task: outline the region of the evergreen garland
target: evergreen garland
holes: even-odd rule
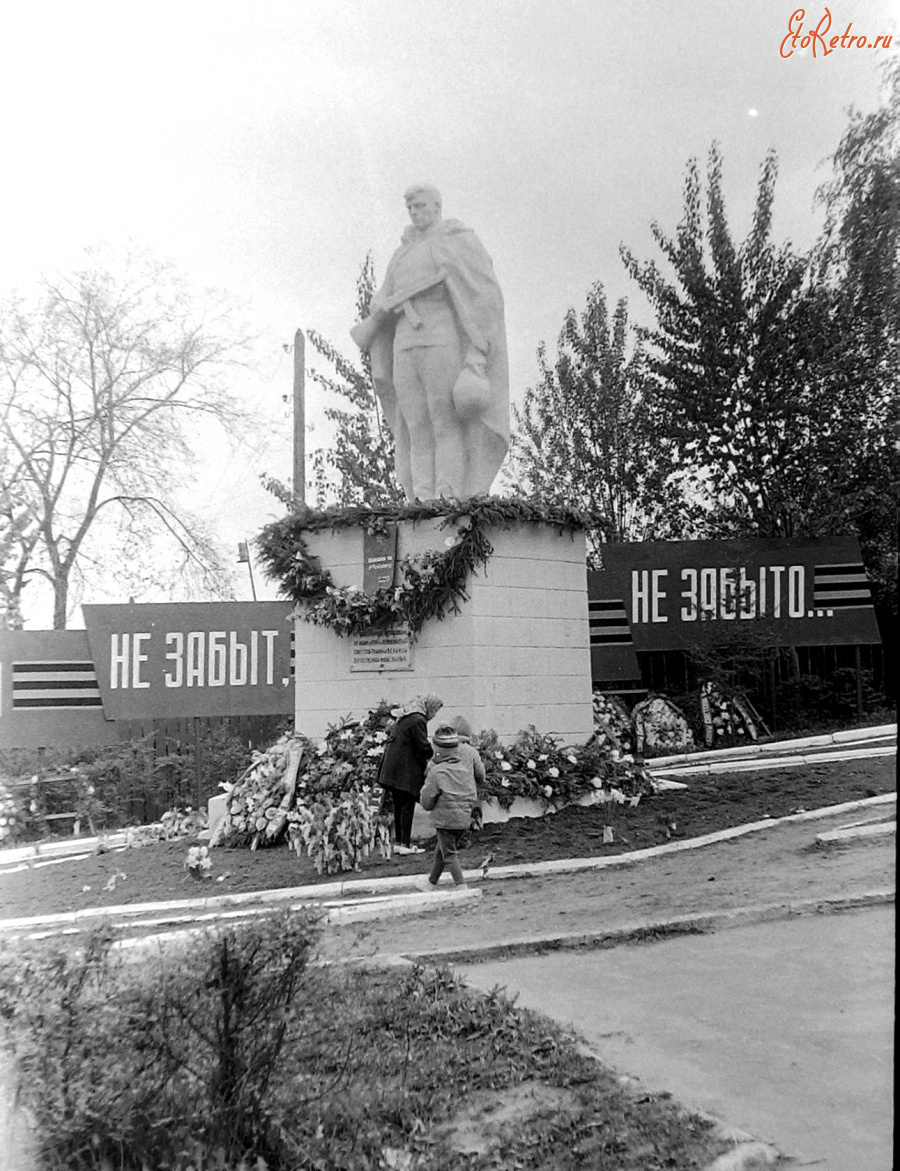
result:
[[[302,506],[280,520],[267,525],[256,541],[267,576],[280,582],[280,593],[297,603],[296,616],[312,623],[329,627],[340,635],[361,634],[406,623],[414,638],[429,618],[441,619],[450,611],[458,613],[460,605],[467,597],[468,576],[487,562],[493,550],[484,530],[491,527],[505,529],[528,523],[551,523],[561,531],[583,529],[585,520],[579,513],[533,501],[481,495],[465,500],[441,500],[385,507],[356,506],[315,510]],[[441,530],[458,526],[446,549],[429,551],[417,558],[403,558],[399,564],[401,580],[396,586],[381,589],[371,596],[357,589],[336,587],[329,571],[310,552],[303,534],[328,529],[359,527],[371,534],[384,534],[393,523],[441,518]]]

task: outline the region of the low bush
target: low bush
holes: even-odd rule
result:
[[[42,951],[6,959],[0,979],[0,1013],[21,1079],[23,1101],[38,1121],[42,1166],[49,1168],[185,1168],[202,1165],[210,1154],[223,1167],[243,1158],[261,1156],[271,1168],[290,1166],[296,1153],[282,1133],[284,1122],[272,1116],[269,1087],[292,1028],[294,1001],[306,973],[315,938],[314,921],[300,915],[206,936],[171,962],[128,964],[110,950],[110,934],[92,935],[84,952]]]
[[[208,933],[177,954],[130,963],[111,949],[109,936],[94,935],[83,953],[34,950],[0,956],[0,1022],[16,1058],[21,1100],[35,1116],[42,1171],[135,1171],[143,1166],[158,1171],[357,1171],[392,1168],[440,1171],[485,1169],[642,1171],[649,1167],[701,1168],[724,1148],[707,1123],[682,1111],[663,1095],[633,1094],[551,1022],[515,1008],[501,993],[475,995],[447,971],[410,967],[371,970],[310,965],[316,929],[306,918],[275,917],[262,923]],[[488,1124],[517,1086],[542,1086],[553,1106],[515,1118],[502,1134],[485,1127],[481,1153],[463,1153],[454,1147],[452,1121],[479,1100]]]
[[[246,765],[248,750],[247,742],[225,722],[205,726],[195,745],[193,741],[167,740],[151,733],[141,738],[107,746],[40,754],[0,754],[0,765],[6,773],[6,785],[17,801],[17,839],[25,840],[49,833],[48,815],[74,812],[84,828],[94,831],[155,822],[166,810],[204,807],[209,798],[220,793],[221,782],[232,780]]]

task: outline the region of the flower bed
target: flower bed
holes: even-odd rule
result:
[[[283,736],[265,752],[254,752],[251,764],[234,785],[227,785],[226,813],[215,829],[212,844],[270,846],[286,838],[299,855],[305,852],[322,874],[359,869],[361,861],[375,852],[390,856],[391,820],[380,811],[375,779],[396,709],[384,701],[360,720],[349,716],[330,728],[319,745],[298,732]],[[653,790],[649,774],[633,757],[594,738],[585,745],[570,747],[530,726],[505,746],[491,729],[483,732],[473,740],[484,762],[486,779],[479,787],[479,798],[508,813],[517,800],[532,803],[541,813],[581,801],[587,803],[637,799]]]

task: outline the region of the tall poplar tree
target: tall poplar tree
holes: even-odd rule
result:
[[[594,518],[587,535],[589,558],[596,563],[602,541],[638,540],[670,534],[671,503],[676,490],[670,479],[666,445],[656,431],[651,404],[647,399],[643,353],[633,345],[625,300],[619,301],[610,320],[603,288],[599,282],[592,287],[580,317],[570,308],[557,342],[557,356],[551,363],[543,344],[539,350],[540,382],[527,390],[521,408],[512,407],[515,421],[508,474],[519,490],[551,503],[579,508]]]
[[[641,262],[625,247],[623,261],[656,312],[655,325],[641,332],[647,348],[647,367],[661,424],[683,460],[702,476],[707,529],[710,535],[813,536],[853,531],[858,512],[858,490],[872,475],[872,462],[881,448],[875,434],[884,413],[879,391],[843,362],[844,340],[835,319],[835,297],[816,277],[808,258],[772,240],[772,211],[777,171],[776,156],[770,151],[762,165],[751,229],[744,242],[735,242],[728,226],[722,189],[722,159],[715,145],[709,154],[705,197],[697,161],[689,162],[682,219],[672,237],[654,223],[652,232],[666,263],[664,272],[655,262]]]
[[[885,68],[885,99],[878,109],[866,115],[854,110],[832,160],[833,178],[820,189],[819,197],[826,210],[825,231],[815,253],[815,276],[828,302],[833,335],[839,343],[829,351],[831,376],[849,401],[858,402],[868,430],[868,443],[843,487],[879,601],[897,613],[897,520],[900,507],[900,62],[894,61]]]

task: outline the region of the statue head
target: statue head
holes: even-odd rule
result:
[[[404,198],[413,226],[419,231],[426,231],[441,219],[442,202],[440,193],[437,188],[429,184],[420,183],[409,187],[404,194]]]

